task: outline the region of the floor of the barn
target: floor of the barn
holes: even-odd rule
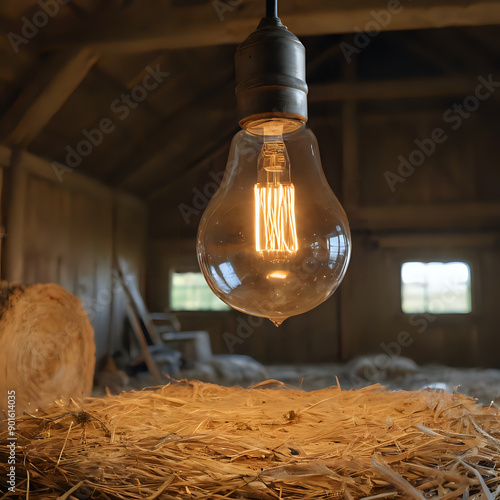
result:
[[[389,360],[374,356],[361,356],[346,364],[293,364],[264,366],[251,358],[244,356],[223,355],[214,357],[213,362],[199,363],[187,370],[181,370],[175,379],[199,380],[226,386],[238,385],[244,387],[249,387],[262,381],[272,379],[280,381],[291,387],[310,391],[338,385],[343,389],[361,388],[378,383],[392,390],[415,390],[426,388],[461,393],[476,399],[482,405],[500,405],[500,369],[464,368],[454,368],[437,364],[419,366],[410,359],[401,357],[393,357]],[[102,377],[94,389],[93,396],[103,396],[106,392],[105,387],[109,388],[110,392],[116,394],[124,390],[138,389],[157,384],[145,371],[134,376],[119,376],[112,374],[108,377]]]
[[[432,364],[417,367],[416,371],[393,373],[375,368],[368,368],[362,377],[362,371],[350,371],[350,365],[279,365],[267,367],[270,377],[307,390],[314,390],[337,384],[335,376],[337,376],[342,389],[359,388],[378,383],[392,390],[416,390],[429,387],[437,390],[442,389],[452,392],[458,392],[477,399],[482,404],[489,405],[492,401],[496,404],[500,404],[500,370],[496,369],[464,368],[454,368],[442,365]],[[361,366],[371,366],[360,362]]]

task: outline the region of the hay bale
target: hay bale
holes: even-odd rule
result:
[[[17,472],[16,495],[33,500],[56,498],[129,499],[229,499],[339,499],[356,500],[374,496],[379,499],[445,499],[464,498],[492,500],[500,496],[500,425],[497,409],[480,406],[466,396],[433,391],[395,392],[376,386],[349,391],[333,388],[310,392],[288,389],[273,381],[246,389],[201,383],[175,384],[98,399],[90,399],[81,404],[56,404],[44,411],[17,421]],[[8,452],[7,431],[0,421],[0,460],[5,462]]]
[[[0,411],[7,409],[7,392],[14,390],[16,394],[16,411],[19,416],[26,410],[30,411],[47,406],[57,399],[70,397],[81,398],[89,394],[92,387],[95,362],[95,346],[93,329],[79,299],[59,285],[53,284],[38,284],[30,286],[3,287],[0,291]]]

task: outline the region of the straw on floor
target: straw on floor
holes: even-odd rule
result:
[[[198,382],[179,383],[98,399],[88,399],[82,403],[54,404],[48,410],[17,419],[17,482],[15,494],[4,494],[1,498],[58,499],[187,499],[249,498],[254,499],[428,499],[462,498],[492,500],[500,497],[500,421],[497,407],[481,407],[466,396],[439,391],[391,392],[377,385],[362,389],[346,391],[336,388],[307,392],[288,388],[271,380],[250,389],[222,387]],[[8,452],[5,422],[0,422],[0,458],[5,465]]]

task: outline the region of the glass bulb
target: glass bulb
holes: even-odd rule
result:
[[[251,315],[268,318],[278,326],[289,317],[309,311],[323,302],[332,295],[344,277],[350,257],[351,239],[346,214],[326,181],[321,165],[315,136],[301,121],[291,119],[273,118],[250,123],[233,138],[227,166],[222,183],[204,212],[198,231],[197,250],[199,265],[210,287],[219,298],[235,309]]]

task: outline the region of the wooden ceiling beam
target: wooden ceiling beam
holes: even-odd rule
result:
[[[213,145],[219,142],[220,138],[224,138],[235,132],[237,120],[233,114],[223,111],[211,113],[208,121],[203,118],[187,127],[183,126],[184,132],[179,134],[172,142],[166,143],[165,147],[159,150],[144,163],[138,171],[138,175],[132,175],[124,182],[118,185],[123,189],[130,191],[142,197],[147,197],[159,187],[167,184],[185,171],[202,155],[209,154]],[[196,137],[196,147],[193,148],[192,137]]]
[[[140,173],[147,175],[153,179],[151,186],[144,194],[151,196],[179,173],[166,166],[177,165],[180,173],[186,166],[186,161],[190,160],[190,154],[184,152],[180,159],[174,152],[177,146],[182,146],[185,142],[179,138],[179,130],[191,130],[193,117],[200,119],[200,107],[206,99],[205,92],[193,102],[188,110],[184,109],[167,120],[164,126],[157,130],[151,138],[147,148],[142,146],[130,155],[126,163],[117,168],[114,175],[107,180],[112,184],[134,188],[128,182]],[[479,80],[468,77],[442,77],[444,78],[404,79],[394,81],[366,82],[353,81],[311,85],[309,89],[309,102],[345,101],[418,98],[443,96],[447,97],[466,96],[474,93]],[[232,81],[214,91],[214,88],[208,92],[214,99],[232,91]],[[156,163],[163,165],[161,172],[155,167]],[[199,161],[192,159],[192,165],[196,165]],[[161,157],[161,163],[154,160]],[[500,77],[495,77],[494,81],[499,81]],[[231,126],[236,127],[236,120]],[[231,133],[233,128],[229,127]],[[170,141],[165,140],[170,137]]]
[[[430,44],[422,36],[422,32],[418,31],[415,31],[411,33],[406,33],[400,38],[405,47],[417,57],[428,63],[432,64],[435,68],[443,74],[449,76],[455,76],[463,73],[463,68],[459,68],[440,53],[436,53],[435,46]]]
[[[436,57],[450,64],[453,64],[462,71],[471,74],[480,74],[486,68],[490,68],[492,65],[491,55],[485,53],[471,40],[462,32],[458,33],[453,31],[444,33],[439,30],[429,30],[419,33],[420,36],[428,46],[432,48]]]
[[[498,43],[498,33],[494,26],[490,28],[486,28],[479,30],[472,28],[468,28],[464,29],[466,35],[483,54],[493,59],[496,58],[500,58],[500,47]]]
[[[498,228],[500,217],[500,203],[478,202],[462,202],[458,203],[424,204],[385,206],[351,207],[348,214],[351,230],[418,229],[428,229],[432,228],[463,229]]]
[[[263,14],[263,0],[246,0],[239,6],[228,4],[221,21],[215,1],[193,7],[172,7],[166,2],[136,2],[127,9],[116,13],[113,18],[98,24],[90,31],[75,36],[72,32],[50,41],[51,45],[89,44],[101,53],[124,54],[161,50],[239,43],[254,30]],[[382,31],[403,30],[457,26],[471,26],[500,24],[500,2],[495,0],[423,0],[411,3],[395,0],[389,4],[398,7],[389,13],[387,0],[364,0],[354,3],[348,0],[329,2],[317,0],[297,0],[293,2],[281,2],[280,15],[284,23],[298,36],[350,33],[373,30],[378,27]]]
[[[56,55],[24,89],[20,96],[9,109],[0,123],[0,134],[7,145],[27,147],[50,120],[64,104],[84,79],[93,65],[98,61],[98,55],[88,48],[78,48],[63,56]]]
[[[189,152],[177,153],[173,155],[169,149],[158,152],[144,167],[148,174],[143,175],[136,181],[132,178],[123,188],[146,198],[157,191],[158,187],[166,186],[187,174],[199,164],[201,158],[205,156],[211,157],[212,152],[222,143],[227,147],[228,141],[240,130],[234,117],[221,114],[217,117],[213,117],[212,127],[205,127],[196,131],[200,146],[196,149],[189,147]]]
[[[109,184],[121,186],[126,185],[128,179],[144,169],[150,161],[167,149],[174,150],[185,146],[178,143],[180,131],[192,131],[194,125],[199,126],[200,122],[203,123],[203,112],[209,110],[213,104],[230,93],[234,92],[234,82],[231,80],[225,83],[219,83],[207,89],[193,99],[189,105],[166,117],[164,121],[148,139],[146,146],[142,144],[132,151],[126,163],[119,165],[111,175],[106,179]],[[167,157],[164,164],[169,164]],[[185,166],[181,164],[179,168]]]
[[[7,145],[26,147],[30,144],[78,87],[98,59],[98,55],[90,48],[78,48],[63,56],[57,55],[47,64],[45,64],[39,74],[29,82],[15,102],[8,110],[0,124],[0,136]]]
[[[309,85],[308,102],[319,102],[353,100],[375,100],[438,97],[444,97],[467,96],[473,93],[479,82],[477,78],[463,77],[444,77],[440,78],[419,78],[364,82],[360,81],[350,82],[339,82]],[[493,81],[500,81],[500,76],[493,75]]]
[[[227,157],[231,142],[233,137],[240,130],[239,126],[233,126],[229,133],[225,133],[220,140],[214,141],[206,146],[202,152],[187,166],[181,171],[174,175],[165,182],[159,185],[160,187],[149,194],[147,198],[148,202],[150,202],[161,197],[165,197],[166,193],[179,187],[179,182],[184,182],[186,176],[191,175],[206,167],[223,154]]]

